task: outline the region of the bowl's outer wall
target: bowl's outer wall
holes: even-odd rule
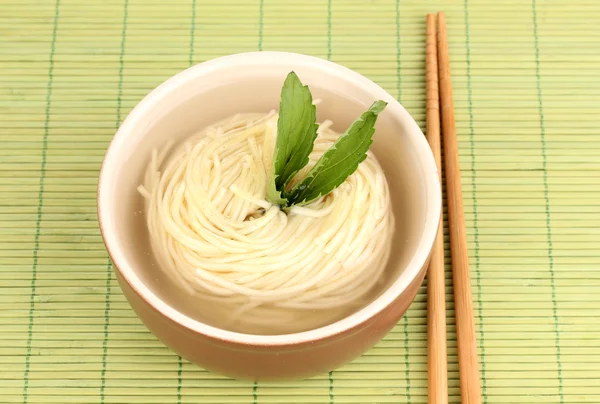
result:
[[[168,347],[184,358],[204,368],[236,379],[281,381],[306,378],[332,370],[360,356],[383,338],[401,318],[414,299],[424,279],[429,258],[416,278],[393,303],[367,321],[326,339],[283,347],[273,347],[243,344],[211,338],[192,331],[158,312],[135,292],[123,279],[118,270],[114,270],[119,283],[127,299],[144,324]]]
[[[441,215],[441,189],[433,155],[422,133],[410,115],[382,88],[356,73],[326,61],[300,55],[261,52],[257,54],[243,54],[202,64],[174,77],[155,90],[136,107],[122,124],[105,157],[98,186],[98,216],[101,232],[122,290],[139,317],[153,333],[175,352],[204,368],[237,378],[259,380],[290,379],[302,378],[331,370],[357,357],[379,341],[396,324],[413,300],[422,282]],[[388,112],[378,119],[378,135],[371,146],[389,180],[394,212],[397,222],[388,272],[391,276],[384,280],[382,296],[367,307],[336,323],[304,333],[287,336],[252,336],[236,335],[202,323],[189,309],[202,309],[181,300],[181,290],[171,288],[168,277],[154,265],[147,250],[147,229],[143,215],[139,215],[142,199],[135,190],[141,181],[141,173],[153,148],[163,146],[166,138],[177,141],[209,123],[207,119],[219,119],[249,108],[255,112],[264,112],[278,105],[281,81],[293,67],[322,101],[319,112],[345,128],[376,98],[388,100]],[[249,69],[240,69],[240,65],[247,65]]]

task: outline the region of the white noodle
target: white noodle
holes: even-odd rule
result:
[[[175,150],[154,151],[139,191],[146,201],[145,210],[152,251],[161,269],[187,292],[206,304],[207,315],[219,326],[246,333],[277,333],[302,331],[321,326],[341,318],[366,303],[383,274],[390,253],[394,224],[388,187],[382,169],[372,153],[344,183],[328,195],[306,206],[293,207],[286,212],[266,201],[266,190],[271,168],[278,116],[273,112],[267,114],[240,114],[206,128]],[[301,179],[340,134],[330,130],[331,121],[321,124],[309,164],[294,179]]]

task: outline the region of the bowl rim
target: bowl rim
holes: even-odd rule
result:
[[[366,77],[342,65],[317,57],[296,53],[273,51],[255,51],[228,55],[202,62],[176,74],[165,81],[145,96],[131,111],[119,127],[109,145],[100,170],[97,192],[97,209],[99,225],[104,244],[114,267],[133,291],[154,310],[188,330],[219,341],[251,346],[289,346],[323,340],[355,329],[368,322],[385,309],[406,290],[417,277],[429,259],[437,233],[442,210],[442,196],[438,170],[430,147],[419,126],[399,102],[381,87]],[[114,236],[115,222],[104,207],[113,197],[105,190],[117,173],[112,163],[118,158],[120,145],[131,130],[135,130],[147,117],[147,111],[171,92],[191,81],[224,68],[242,68],[248,66],[287,66],[291,69],[300,65],[316,68],[324,74],[342,76],[372,94],[375,99],[382,99],[388,102],[387,113],[393,113],[409,127],[404,136],[409,136],[413,147],[420,158],[421,167],[425,176],[426,208],[425,224],[416,251],[399,277],[373,302],[348,316],[328,325],[302,332],[276,335],[260,335],[239,333],[212,326],[194,319],[182,313],[161,299],[136,275],[125,256],[123,249]]]

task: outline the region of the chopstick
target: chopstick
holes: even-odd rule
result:
[[[441,101],[442,133],[444,149],[444,158],[449,229],[453,277],[459,369],[462,404],[481,404],[481,399],[478,360],[475,333],[468,256],[459,164],[451,80],[446,26],[444,13],[438,13],[438,31],[437,29],[439,77]]]
[[[427,322],[428,348],[428,403],[433,404],[448,404],[447,362],[445,282],[444,267],[443,220],[440,220],[438,231],[434,244],[427,275],[428,281],[427,285],[428,301],[427,306],[428,318]],[[441,183],[441,172],[440,118],[439,103],[438,71],[435,15],[427,14],[426,65],[426,137],[434,155]]]

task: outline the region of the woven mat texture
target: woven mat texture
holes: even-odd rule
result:
[[[600,403],[600,34],[600,2],[593,0],[561,1],[459,0],[232,0],[3,0],[0,5],[0,403],[419,403],[427,402],[426,284],[405,317],[383,341],[359,359],[331,373],[300,382],[280,384],[237,382],[205,371],[181,359],[157,341],[136,318],[117,285],[98,231],[95,202],[98,172],[106,148],[120,122],[141,98],[165,79],[195,63],[226,54],[256,50],[286,50],[328,58],[368,76],[395,96],[425,129],[424,39],[426,13],[444,10],[447,16],[476,322],[484,403]],[[460,402],[450,270],[447,275],[450,402]]]

